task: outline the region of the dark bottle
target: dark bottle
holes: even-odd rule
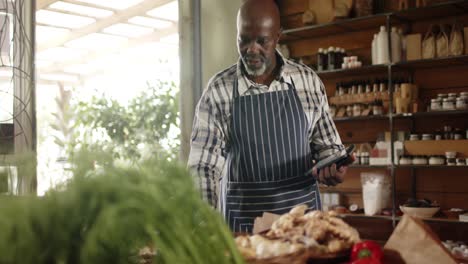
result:
[[[335,67],[336,58],[335,54],[336,55],[334,47],[329,47],[328,52],[328,70],[333,70],[337,69]]]
[[[320,48],[318,49],[317,60],[317,70],[319,71],[323,71],[327,68],[324,68],[326,60],[325,57],[326,56],[322,48]]]

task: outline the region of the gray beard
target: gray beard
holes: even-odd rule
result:
[[[263,63],[260,69],[254,70],[250,69],[247,64],[247,63],[243,62],[245,61],[243,59],[242,62],[246,71],[247,71],[248,75],[256,77],[259,76],[263,75],[266,71],[266,65],[267,64]]]

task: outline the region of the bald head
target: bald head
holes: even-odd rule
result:
[[[275,48],[280,36],[280,16],[278,8],[273,0],[246,0],[239,10],[237,18],[237,38],[238,50],[245,68],[248,74],[254,77],[271,74],[276,66],[276,61]]]
[[[266,24],[266,26],[270,26],[274,30],[280,31],[280,15],[278,7],[273,0],[246,0],[242,5],[238,12],[237,21],[237,27],[238,29],[243,26],[249,26],[262,24]]]

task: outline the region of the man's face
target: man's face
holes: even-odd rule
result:
[[[276,45],[279,37],[279,31],[275,26],[272,20],[268,19],[253,19],[250,21],[241,21],[238,25],[238,29],[237,42],[238,50],[247,73],[252,76],[260,76],[264,74],[269,70],[271,70],[276,65],[273,65]]]

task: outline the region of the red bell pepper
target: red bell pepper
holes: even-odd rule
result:
[[[378,243],[371,241],[364,241],[355,244],[352,249],[351,256],[351,264],[381,264],[382,256],[383,258],[383,253],[381,247]]]

